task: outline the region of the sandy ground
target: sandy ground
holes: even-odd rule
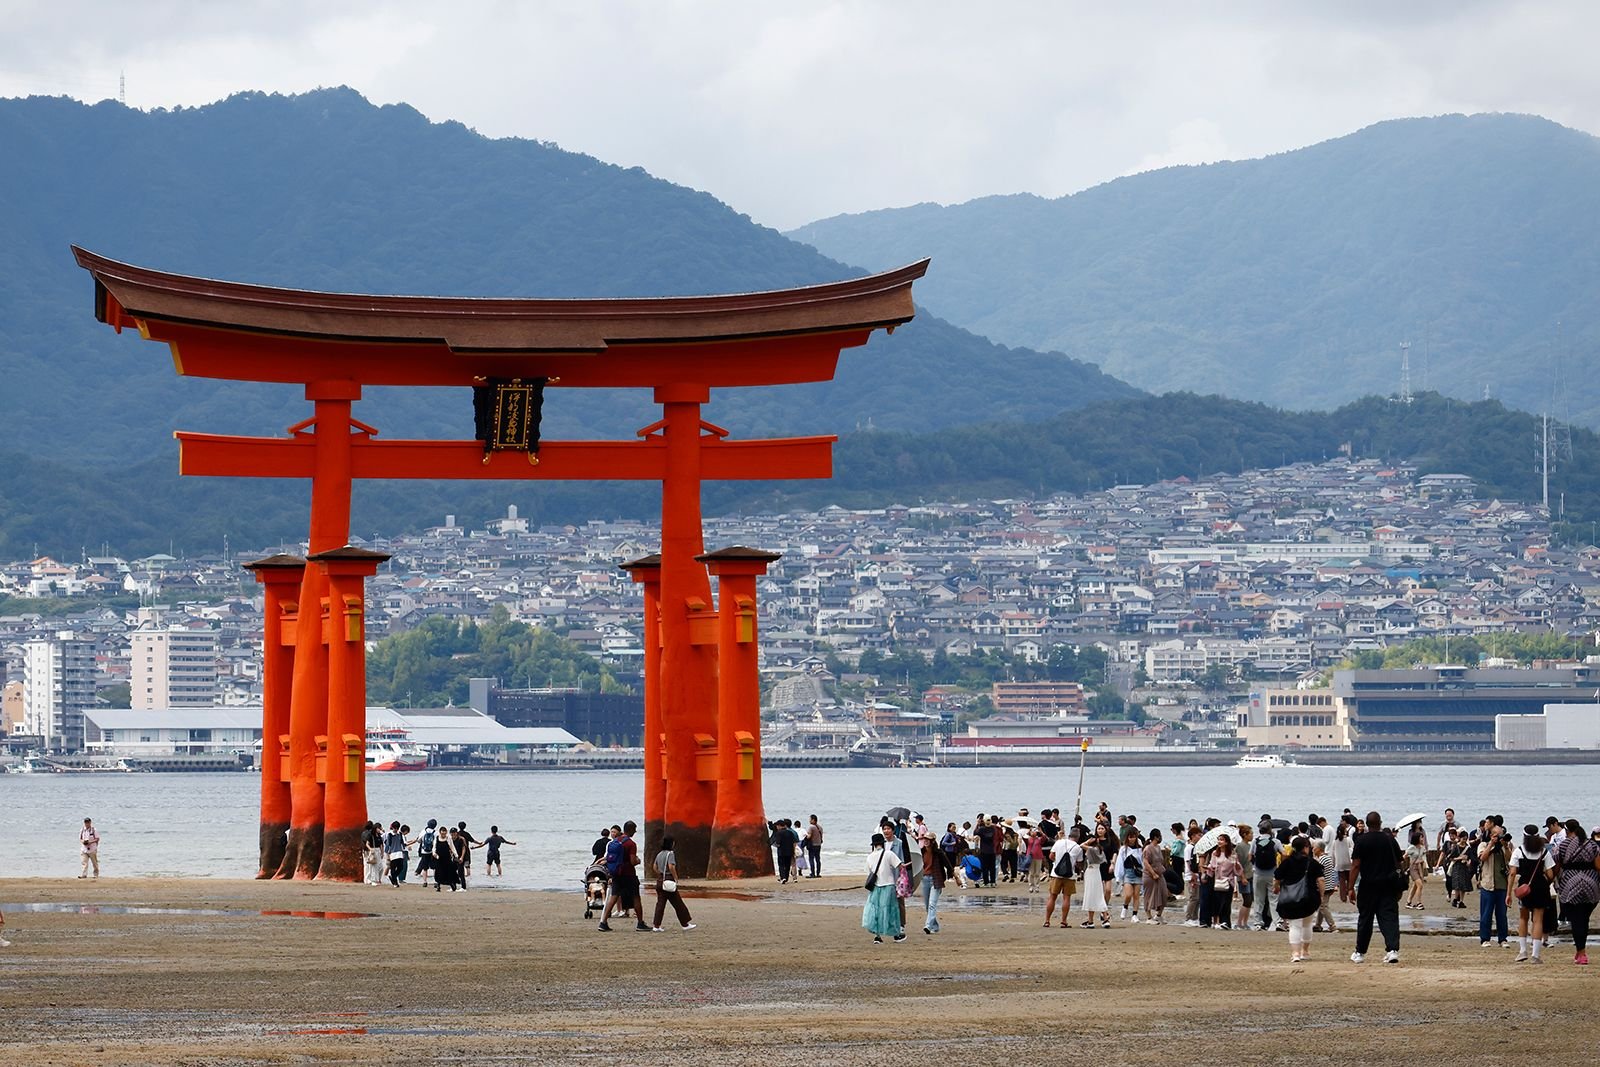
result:
[[[1029,1062],[1241,1065],[1317,1061],[1527,1065],[1551,1054],[1593,1053],[1600,967],[1573,967],[1571,944],[1553,946],[1538,969],[1454,931],[1404,935],[1401,966],[1349,963],[1353,933],[1318,936],[1312,964],[1290,965],[1285,934],[1115,924],[1111,930],[1041,929],[1041,900],[992,895],[945,909],[943,933],[926,937],[915,905],[906,943],[876,946],[859,926],[861,891],[854,877],[820,879],[792,888],[757,882],[750,894],[690,899],[699,930],[640,933],[625,919],[608,935],[584,919],[581,894],[474,889],[465,893],[219,880],[0,880],[0,902],[82,905],[84,909],[6,912],[13,946],[0,951],[0,1064],[139,1064],[604,1062],[624,1064],[881,1063],[890,1055],[932,1062]],[[369,917],[345,919],[268,915],[265,911],[362,912]],[[1429,915],[1466,916],[1444,909],[1435,883]],[[93,906],[182,910],[131,915]]]

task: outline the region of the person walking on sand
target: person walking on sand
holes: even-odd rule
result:
[[[92,823],[92,819],[87,817],[83,821],[83,827],[80,834],[81,871],[79,879],[89,878],[92,865],[94,879],[99,877],[98,849],[100,842],[100,836]]]
[[[1232,930],[1232,908],[1234,889],[1243,874],[1242,866],[1236,856],[1230,835],[1223,834],[1218,837],[1218,845],[1212,852],[1206,868],[1211,877],[1212,908],[1210,914],[1211,923],[1205,924]]]
[[[1296,836],[1291,842],[1288,854],[1281,857],[1274,871],[1272,893],[1275,898],[1287,887],[1308,879],[1312,882],[1309,888],[1317,900],[1326,899],[1327,891],[1326,870],[1323,864],[1312,855],[1312,844],[1307,836]],[[1291,951],[1291,963],[1308,962],[1313,928],[1314,913],[1288,921],[1288,934]]]
[[[499,833],[498,826],[492,824],[490,836],[483,841],[482,846],[486,849],[485,874],[498,877],[503,875],[503,868],[500,849],[502,845],[516,846],[517,842],[509,840]]]
[[[1101,824],[1096,827],[1095,835],[1083,847],[1083,904],[1086,917],[1079,925],[1083,928],[1094,928],[1098,914],[1102,927],[1110,928],[1109,907],[1105,874],[1109,864],[1106,850],[1112,847],[1107,827]]]
[[[1399,898],[1404,886],[1403,854],[1393,835],[1384,832],[1381,814],[1372,810],[1366,817],[1366,831],[1356,836],[1352,849],[1352,880],[1355,884],[1358,915],[1356,946],[1350,958],[1353,963],[1362,963],[1371,941],[1374,921],[1379,925],[1385,945],[1384,964],[1400,963]]]
[[[924,934],[939,933],[938,908],[943,889],[950,874],[950,864],[947,855],[930,833],[919,841],[923,865],[921,884],[925,908]]]
[[[656,901],[651,931],[662,932],[662,922],[668,903],[672,906],[682,929],[693,930],[696,926],[678,888],[678,876],[674,848],[674,836],[669,835],[662,837],[661,846],[652,864],[656,873],[655,887]]]
[[[636,930],[648,931],[651,927],[644,922],[640,882],[637,871],[640,862],[636,843],[633,837],[637,830],[637,824],[631,819],[623,823],[622,834],[608,846],[606,864],[612,885],[612,891],[598,928],[601,932],[610,932],[608,921],[613,911],[633,909],[636,919]]]
[[[430,818],[424,830],[416,839],[409,841],[407,845],[414,844],[418,847],[418,853],[415,871],[420,877],[422,887],[426,888],[428,884],[428,874],[434,867],[434,850],[437,833],[437,820]]]
[[[1583,836],[1581,824],[1575,819],[1569,819],[1564,825],[1566,832],[1556,852],[1557,884],[1564,914],[1570,926],[1575,950],[1574,964],[1588,965],[1586,946],[1592,913],[1600,899],[1600,826],[1595,827],[1587,839]]]
[[[1084,852],[1078,840],[1082,830],[1074,826],[1069,832],[1059,837],[1051,847],[1048,857],[1050,873],[1047,883],[1047,900],[1043,926],[1051,927],[1051,919],[1057,899],[1062,899],[1059,928],[1068,928],[1071,899],[1076,891],[1076,875],[1083,865]],[[1104,898],[1102,894],[1099,904],[1104,908]],[[1092,905],[1086,902],[1086,908]]]
[[[392,887],[398,888],[406,870],[408,858],[404,835],[397,819],[390,823],[389,831],[384,836],[382,845],[388,877]]]
[[[1537,824],[1525,825],[1523,838],[1512,853],[1511,864],[1514,879],[1512,894],[1519,902],[1519,953],[1513,962],[1542,963],[1542,950],[1545,934],[1546,910],[1551,902],[1551,883],[1555,862],[1544,838],[1539,834]]]
[[[809,862],[809,872],[807,876],[811,878],[819,878],[822,873],[821,856],[824,833],[816,815],[812,813],[809,817],[804,843]]]
[[[1479,929],[1480,947],[1488,947],[1491,943],[1491,933],[1496,934],[1500,947],[1506,947],[1508,943],[1508,900],[1510,896],[1510,859],[1512,844],[1502,827],[1491,819],[1485,821],[1484,832],[1486,839],[1477,848],[1480,914]]]
[[[901,861],[886,845],[886,837],[881,833],[875,833],[871,839],[871,852],[866,865],[868,894],[861,921],[862,927],[874,934],[873,943],[881,944],[886,933],[897,943],[905,940],[901,918],[901,902],[896,899],[896,878]]]
[[[1143,902],[1146,922],[1159,925],[1163,923],[1162,913],[1170,897],[1170,891],[1166,878],[1170,855],[1164,846],[1161,831],[1153,827],[1142,854],[1145,877]]]

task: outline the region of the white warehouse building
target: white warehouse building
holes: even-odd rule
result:
[[[1584,750],[1600,750],[1600,703],[1582,704],[1545,704],[1543,714],[1501,714],[1495,716],[1495,747],[1499,750],[1579,749]]]

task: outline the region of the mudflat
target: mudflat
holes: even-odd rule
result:
[[[1527,1064],[1552,1055],[1593,1054],[1600,969],[1573,965],[1570,941],[1549,947],[1543,965],[1513,964],[1514,950],[1482,949],[1460,922],[1477,912],[1447,909],[1435,884],[1429,897],[1427,933],[1405,932],[1400,966],[1381,965],[1381,949],[1352,965],[1353,932],[1316,936],[1310,963],[1290,964],[1286,934],[1119,923],[1110,929],[1042,928],[1042,897],[1024,892],[951,890],[939,935],[922,934],[920,901],[908,901],[907,941],[875,945],[860,927],[860,880],[840,875],[783,887],[768,879],[688,897],[698,928],[650,933],[614,918],[610,934],[584,918],[581,894],[474,888],[466,892],[234,880],[0,880],[6,914],[12,947],[0,950],[0,1064],[216,1064],[506,1062],[651,1064],[875,1064],[912,1057],[922,1062],[1179,1063],[1284,1063]]]

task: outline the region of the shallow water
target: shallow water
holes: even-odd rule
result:
[[[1393,818],[1415,811],[1428,812],[1427,829],[1435,828],[1446,805],[1471,822],[1489,812],[1503,812],[1511,825],[1571,814],[1589,825],[1600,823],[1594,767],[1301,767],[1278,770],[1233,768],[1091,768],[1087,771],[1082,810],[1092,812],[1103,799],[1116,811],[1134,811],[1145,828],[1206,815],[1252,823],[1264,811],[1299,821],[1312,811],[1335,816],[1347,806],[1361,813],[1374,807]],[[258,778],[245,773],[153,774],[0,775],[0,804],[21,818],[8,837],[6,876],[72,877],[79,873],[77,833],[85,816],[93,817],[100,834],[103,876],[250,877],[256,872]],[[494,823],[517,845],[504,848],[504,878],[487,878],[478,852],[473,888],[577,889],[599,826],[641,816],[642,778],[638,771],[429,772],[373,775],[369,783],[369,812],[375,819],[403,819],[417,831],[431,817],[453,823],[463,819],[480,839]],[[970,820],[980,811],[1013,815],[1020,807],[1073,809],[1078,768],[943,768],[910,769],[809,768],[766,771],[763,782],[769,818],[818,816],[825,829],[824,873],[853,873],[864,866],[868,838],[884,809],[901,804],[926,813],[934,825]]]

